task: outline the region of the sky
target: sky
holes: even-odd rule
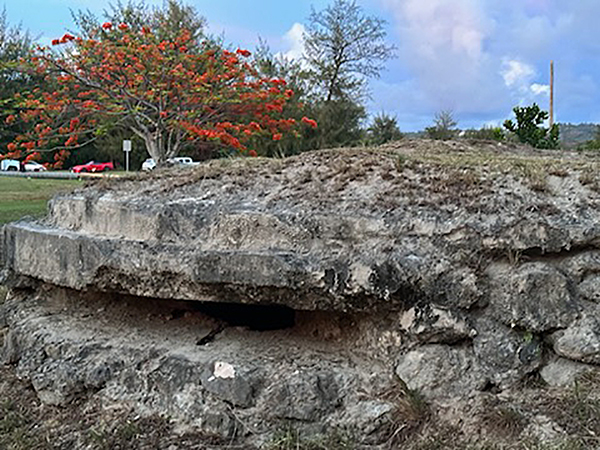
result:
[[[370,115],[384,113],[396,116],[401,131],[416,131],[432,124],[435,113],[444,110],[452,111],[461,129],[499,125],[512,114],[512,107],[536,102],[548,110],[550,60],[555,61],[555,116],[557,121],[573,123],[600,122],[600,28],[597,24],[600,13],[600,0],[356,0],[367,15],[374,15],[386,20],[387,41],[397,47],[396,57],[388,62],[380,77],[369,82],[371,95],[367,107]],[[185,0],[207,19],[210,32],[224,37],[226,42],[252,50],[262,37],[273,51],[295,59],[302,54],[302,34],[312,8],[322,10],[330,3],[325,0]],[[10,24],[20,23],[43,43],[74,29],[70,11],[87,9],[99,15],[110,6],[107,0],[0,0],[6,9]],[[147,4],[160,5],[163,0],[146,0]]]

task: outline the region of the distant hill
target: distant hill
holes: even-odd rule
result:
[[[559,123],[560,135],[560,140],[563,145],[570,147],[578,145],[594,139],[596,136],[598,129],[598,125],[591,123],[576,124],[564,123]]]

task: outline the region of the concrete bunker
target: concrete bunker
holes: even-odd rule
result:
[[[443,159],[462,144],[445,144],[443,152],[431,154],[417,145],[381,152],[339,151],[321,152],[262,165],[205,166],[174,182],[168,173],[92,187],[53,199],[48,217],[43,221],[14,223],[4,227],[1,252],[4,275],[12,287],[2,313],[9,329],[2,354],[48,404],[66,404],[86,391],[107,402],[126,402],[141,411],[151,410],[174,418],[178,423],[242,443],[259,444],[285,422],[310,435],[338,429],[359,437],[360,444],[383,444],[406,428],[422,397],[434,411],[472,411],[484,397],[500,395],[509,399],[527,379],[542,377],[550,385],[572,381],[579,374],[598,370],[600,341],[599,311],[600,266],[598,192],[577,181],[579,165],[559,181],[562,190],[544,191],[508,166],[523,167],[519,154],[504,161],[495,146],[483,157],[464,148]],[[351,180],[344,178],[350,167],[358,167]],[[541,164],[553,164],[553,159],[538,155]]]

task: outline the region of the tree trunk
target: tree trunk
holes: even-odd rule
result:
[[[166,159],[163,149],[161,145],[161,139],[156,139],[151,135],[145,135],[144,139],[147,151],[150,156],[155,162],[157,166],[162,165]]]
[[[177,156],[179,152],[181,142],[181,138],[177,132],[173,131],[168,134],[159,132],[144,134],[143,137],[147,151],[150,156],[155,162],[157,166],[161,166],[170,158]]]

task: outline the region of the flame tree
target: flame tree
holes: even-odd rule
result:
[[[96,33],[82,38],[67,34],[52,42],[52,47],[38,47],[31,57],[22,61],[24,70],[44,76],[50,89],[37,88],[16,97],[20,112],[6,118],[7,124],[19,120],[35,124],[31,133],[24,134],[8,145],[9,157],[19,157],[23,151],[30,155],[42,151],[55,151],[55,167],[60,168],[69,151],[87,145],[114,127],[125,127],[142,139],[148,152],[159,164],[178,153],[184,144],[207,141],[250,155],[257,153],[246,145],[258,136],[277,141],[286,133],[295,133],[300,126],[316,127],[316,122],[305,117],[300,121],[280,117],[285,104],[294,94],[283,79],[261,78],[249,60],[250,52],[246,50],[228,51],[209,41],[196,45],[190,32],[182,30],[171,38],[164,38],[146,26],[134,31],[126,23],[113,24],[106,21]]]

